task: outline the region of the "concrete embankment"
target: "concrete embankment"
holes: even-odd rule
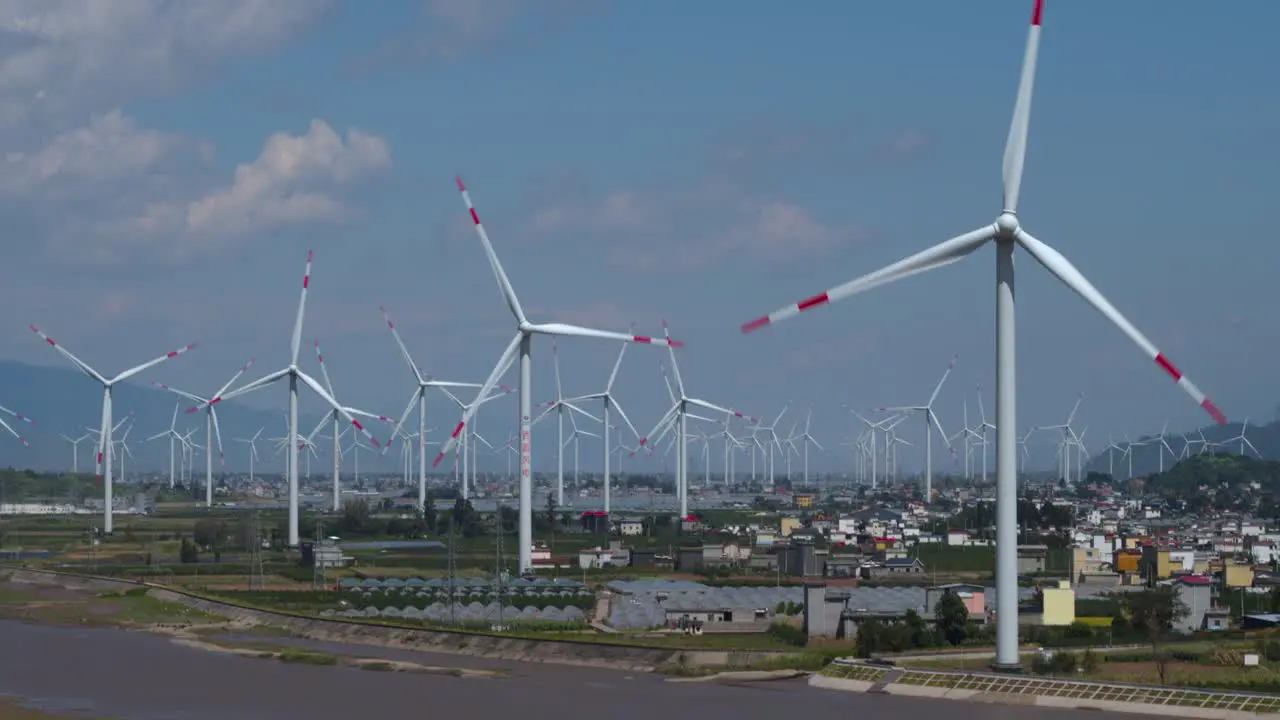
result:
[[[161,600],[181,603],[241,625],[264,625],[283,629],[296,636],[318,641],[405,649],[414,651],[471,655],[519,661],[607,667],[623,670],[646,672],[669,666],[716,667],[749,667],[775,661],[786,654],[763,652],[740,652],[705,650],[689,651],[584,641],[527,639],[493,634],[453,632],[315,617],[250,608],[211,599],[164,586],[119,579],[90,577],[42,570],[0,568],[0,574],[8,574],[13,581],[53,584],[96,591],[115,591],[138,587],[149,587],[151,596]]]

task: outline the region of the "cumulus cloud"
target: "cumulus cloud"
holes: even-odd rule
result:
[[[617,266],[641,270],[669,267],[672,263],[687,268],[702,267],[727,258],[769,261],[783,261],[824,252],[841,243],[862,240],[868,233],[861,228],[829,224],[815,216],[810,209],[787,199],[763,194],[710,177],[697,187],[666,189],[622,189],[596,196],[578,185],[558,201],[550,200],[545,190],[540,193],[542,203],[532,210],[523,228],[535,238],[558,239],[572,236],[587,237],[610,248],[609,261]]]
[[[220,0],[216,2],[191,2],[187,0],[130,0],[126,2],[85,2],[81,0],[0,0],[0,124],[12,124],[36,117],[119,104],[123,99],[172,89],[175,84],[221,62],[267,51],[299,33],[327,10],[332,0]]]
[[[384,139],[352,128],[344,138],[323,120],[313,120],[307,132],[296,135],[283,132],[269,136],[256,160],[238,165],[231,182],[220,182],[212,165],[213,149],[205,142],[185,136],[142,128],[118,110],[94,117],[86,126],[55,136],[47,145],[32,152],[9,152],[0,191],[17,202],[14,212],[25,215],[26,224],[47,237],[47,247],[58,259],[85,262],[116,262],[135,252],[144,252],[159,260],[184,260],[199,252],[213,252],[239,239],[286,225],[342,220],[355,212],[342,198],[342,191],[391,167],[390,151]]]
[[[314,120],[304,134],[278,133],[269,137],[257,159],[239,165],[231,179],[220,176],[213,163],[215,151],[211,143],[184,134],[142,127],[121,108],[132,100],[186,87],[220,65],[267,52],[300,34],[327,10],[333,0],[220,0],[214,3],[179,0],[132,0],[122,3],[88,3],[77,0],[0,0],[0,147],[5,173],[0,179],[0,199],[11,222],[25,238],[18,251],[86,262],[118,261],[137,253],[175,261],[226,246],[227,242],[289,224],[342,219],[353,213],[343,193],[390,166],[390,152],[382,139],[352,128],[344,137],[322,120]]]

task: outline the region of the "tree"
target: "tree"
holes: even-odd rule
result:
[[[1161,651],[1161,644],[1167,637],[1175,623],[1186,616],[1189,611],[1172,588],[1163,587],[1140,592],[1130,593],[1125,596],[1123,602],[1132,626],[1147,633],[1152,649],[1152,654],[1161,684],[1165,684],[1165,676],[1169,658],[1168,654]]]
[[[198,549],[195,542],[183,536],[180,546],[179,557],[181,563],[199,563],[199,558]]]
[[[558,506],[555,498],[552,493],[547,493],[546,512],[546,523],[553,529],[556,521],[556,511]]]
[[[193,526],[193,538],[194,545],[204,548],[214,554],[216,562],[220,561],[220,554],[225,545],[228,532],[225,523],[219,520],[209,519],[202,519]]]
[[[967,638],[968,611],[962,599],[951,590],[946,590],[935,606],[935,623],[939,631],[950,645],[959,645]]]

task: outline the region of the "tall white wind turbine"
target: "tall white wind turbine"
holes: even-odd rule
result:
[[[1024,162],[1044,0],[1035,0],[1021,77],[1003,163],[1004,194],[1003,208],[995,221],[862,277],[745,324],[741,330],[749,332],[820,306],[903,278],[956,262],[992,240],[996,244],[997,375],[997,607],[1006,609],[998,614],[996,666],[1013,669],[1019,666],[1017,613],[1007,609],[1017,607],[1017,449],[1014,289],[1014,247],[1019,245],[1045,268],[1113,323],[1220,424],[1227,420],[1217,407],[1185,376],[1062,255],[1023,229],[1016,213]]]
[[[286,445],[287,452],[288,502],[288,543],[290,547],[298,547],[300,540],[298,523],[299,515],[298,443],[301,437],[298,425],[298,382],[302,381],[317,395],[375,444],[379,444],[355,417],[344,408],[316,381],[300,369],[297,364],[305,318],[305,307],[313,257],[313,253],[308,251],[298,308],[291,339],[289,365],[229,392],[220,393],[196,409],[214,406],[223,401],[261,389],[279,380],[287,378],[289,383],[289,441]]]
[[[60,434],[60,437],[71,444],[73,452],[73,465],[72,469],[73,473],[78,474],[78,445],[91,437],[88,432],[76,438],[73,438],[64,434]],[[6,424],[5,427],[21,441],[22,439],[13,429]]]
[[[725,417],[737,417],[753,423],[759,421],[734,410],[721,407],[700,399],[691,397],[686,392],[673,348],[679,345],[670,340],[667,324],[664,319],[663,324],[664,336],[668,342],[669,354],[676,385],[674,394],[676,398],[672,406],[649,434],[639,440],[638,447],[644,447],[652,440],[656,443],[660,433],[669,422],[675,431],[675,446],[677,459],[676,476],[676,487],[679,498],[681,519],[688,517],[688,420],[694,416],[689,413],[689,405],[709,410]]]
[[[251,438],[234,438],[234,442],[239,442],[247,444],[249,448],[249,481],[251,485],[254,481],[256,465],[258,458],[258,452],[256,447],[256,443],[266,428],[260,427]]]
[[[206,445],[209,449],[205,456],[206,466],[205,490],[206,494],[206,507],[212,507],[213,491],[212,479],[213,471],[213,447],[217,446],[220,466],[225,463],[216,407],[208,398],[153,381],[152,385],[196,403],[206,411]],[[255,363],[256,359],[251,359],[210,397],[219,397]],[[188,408],[188,413],[196,412],[200,407]]]
[[[36,326],[31,324],[30,330],[41,338],[89,377],[103,386],[103,396],[101,430],[98,435],[98,447],[95,473],[103,477],[104,497],[104,513],[103,532],[110,535],[113,531],[113,518],[112,433],[112,397],[114,387],[125,380],[167,360],[178,356],[194,348],[196,344],[190,344],[127,370],[109,379],[66,350]]]
[[[519,405],[520,439],[519,542],[518,572],[523,573],[532,569],[532,470],[531,415],[532,411],[531,382],[531,350],[533,334],[574,337],[587,337],[629,342],[683,345],[668,340],[597,330],[561,323],[534,324],[527,319],[511,284],[494,251],[462,180],[459,176],[456,181],[500,289],[517,324],[517,331],[476,397],[486,398],[516,354],[520,358]],[[465,413],[433,462],[435,467],[453,446],[478,407],[474,403]]]
[[[929,398],[926,404],[918,406],[882,407],[877,411],[902,412],[920,412],[924,417],[924,423],[926,428],[925,457],[925,503],[932,502],[932,430],[936,428],[951,454],[955,456],[954,450],[947,435],[940,424],[933,406],[945,382],[952,371],[958,358],[954,355]]]
[[[397,329],[384,308],[380,308],[384,319],[411,371],[417,384],[399,421],[392,432],[383,450],[384,455],[399,434],[416,404],[418,411],[418,430],[415,435],[418,445],[418,506],[421,510],[426,504],[426,450],[428,429],[426,423],[426,392],[430,387],[447,388],[479,388],[480,384],[442,381],[433,379],[430,375],[423,375],[400,337]]]
[[[821,452],[823,449],[816,439],[811,435],[811,428],[812,410],[810,409],[806,416],[803,433],[797,437],[803,444],[803,479],[805,488],[809,488],[809,450],[810,444]]]
[[[556,499],[558,507],[564,507],[564,449],[568,445],[564,433],[564,412],[566,408],[570,411],[570,419],[576,431],[576,424],[571,413],[576,412],[596,422],[601,422],[601,418],[597,418],[576,405],[577,399],[565,399],[563,392],[558,356],[558,344],[553,337],[552,344],[553,367],[556,391],[556,399],[544,404],[545,409],[534,419],[531,425],[536,424],[554,412],[557,420],[557,470]],[[608,490],[606,487],[604,504],[607,512],[608,504]],[[575,464],[574,476],[575,488],[578,481],[578,472]],[[575,454],[578,447],[575,441]],[[606,458],[606,470],[608,466],[608,459]],[[623,343],[624,348],[629,343]]]
[[[578,402],[590,400],[601,400],[603,407],[602,419],[604,452],[603,481],[603,511],[608,514],[611,510],[611,503],[610,432],[612,428],[610,417],[611,409],[616,410],[633,434],[638,439],[639,433],[612,392],[622,361],[629,343],[622,343],[620,350],[603,391],[571,398],[568,402]],[[557,385],[559,391],[559,374],[557,365]]]
[[[179,410],[182,402],[178,400],[175,404],[174,410],[169,428],[145,439],[146,442],[167,438],[169,441],[169,489],[174,489],[176,483],[175,476],[175,441],[181,442],[183,439],[176,429],[176,422]]]
[[[335,406],[321,423],[326,419],[330,419],[332,423],[332,437],[333,441],[332,454],[332,511],[336,513],[341,510],[340,479],[342,451],[340,443],[341,434],[339,408]],[[324,358],[317,339],[314,343],[317,359],[325,386],[330,396],[336,400],[337,396],[332,385]],[[350,415],[364,417],[389,423],[393,422],[391,418],[364,411],[350,406],[344,406],[340,408]]]

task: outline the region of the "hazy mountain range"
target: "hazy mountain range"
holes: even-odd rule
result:
[[[75,438],[85,435],[87,426],[97,429],[100,425],[102,388],[78,370],[30,365],[0,359],[0,406],[33,418],[35,425],[18,422],[6,414],[3,419],[26,438],[32,447],[25,448],[0,428],[0,465],[43,470],[68,470],[72,465],[71,444],[61,438],[60,434]],[[132,412],[134,426],[127,440],[140,469],[168,469],[169,445],[167,441],[144,442],[146,438],[168,430],[178,396],[146,384],[126,383],[116,386],[113,395],[113,413],[116,423]],[[264,426],[263,437],[280,437],[287,432],[282,412],[261,410],[230,401],[219,405],[219,421],[228,470],[248,470],[247,444],[234,442],[232,438],[247,438]],[[185,412],[193,403],[182,399],[176,427],[180,433],[197,429],[192,441],[205,446],[205,414]],[[274,442],[259,442],[260,467],[268,471],[280,468],[284,461],[275,455]],[[93,471],[92,440],[80,443],[80,471]],[[309,432],[319,420],[318,413],[300,414],[301,433]],[[283,386],[263,391],[278,393],[282,409],[286,404],[286,392]],[[203,469],[203,455],[197,455],[197,468]]]

